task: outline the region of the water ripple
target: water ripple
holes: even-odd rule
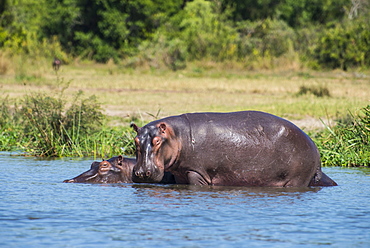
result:
[[[0,177],[2,199],[0,203],[0,246],[7,247],[187,247],[325,247],[370,247],[370,241],[370,199],[369,188],[370,184],[369,169],[363,168],[352,169],[332,168],[324,168],[325,173],[337,181],[341,186],[328,188],[302,189],[247,188],[237,187],[199,187],[179,185],[127,184],[102,185],[96,184],[66,184],[61,181],[78,174],[90,167],[91,160],[74,160],[68,159],[42,160],[34,158],[16,157],[0,155],[1,172]]]

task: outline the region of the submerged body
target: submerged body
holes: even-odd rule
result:
[[[99,162],[94,161],[91,165],[89,170],[71,179],[65,180],[62,182],[69,183],[133,183],[132,176],[133,168],[136,163],[136,160],[132,158],[126,158],[120,155],[120,156],[110,158],[110,159]],[[175,183],[173,176],[169,173],[165,173],[165,176],[162,178],[161,183]]]
[[[244,111],[229,113],[192,113],[169,117],[152,122],[140,128],[133,124],[133,126],[137,133],[135,140],[137,157],[137,164],[133,167],[135,181],[159,182],[165,171],[171,172],[175,177],[177,183],[201,185],[258,186],[287,187],[318,186],[327,186],[337,184],[322,172],[319,152],[313,141],[301,130],[290,122],[274,115],[255,111]]]

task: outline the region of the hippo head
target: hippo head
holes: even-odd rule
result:
[[[132,182],[131,175],[132,177],[131,169],[128,164],[123,162],[124,160],[123,156],[118,156],[108,160],[104,160],[101,162],[92,162],[90,170],[87,171],[72,179],[66,180],[63,182],[70,183],[127,183]]]
[[[130,125],[133,127],[137,134],[135,138],[136,152],[136,158],[137,162],[133,169],[133,182],[144,182],[157,183],[161,181],[164,175],[164,171],[174,163],[178,155],[179,149],[179,145],[175,137],[173,129],[167,124],[163,122],[155,124],[149,124],[140,128],[134,124]]]

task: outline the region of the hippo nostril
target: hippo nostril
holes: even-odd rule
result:
[[[135,174],[137,177],[141,177],[141,173],[138,171],[136,171]]]
[[[149,177],[151,174],[151,172],[149,171],[146,172],[146,177]]]
[[[74,179],[70,179],[68,180],[64,180],[63,183],[73,183],[76,181]]]

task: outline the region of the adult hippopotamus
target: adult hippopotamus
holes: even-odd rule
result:
[[[136,163],[136,159],[132,158],[126,158],[120,155],[119,156],[110,158],[110,159],[99,162],[94,161],[91,165],[90,170],[87,171],[73,178],[74,179],[65,180],[62,182],[71,183],[133,183],[132,176],[133,168]],[[173,175],[166,172],[160,183],[165,183],[170,184],[175,182]]]
[[[140,128],[133,124],[132,125],[137,134],[135,138],[137,164],[133,167],[134,181],[159,182],[162,178],[165,171],[171,172],[175,177],[176,183],[199,185],[253,186],[290,187],[317,186],[329,186],[337,184],[322,172],[319,152],[313,141],[300,129],[289,121],[267,113],[255,111],[245,111],[229,113],[190,113],[169,117],[154,121]]]

